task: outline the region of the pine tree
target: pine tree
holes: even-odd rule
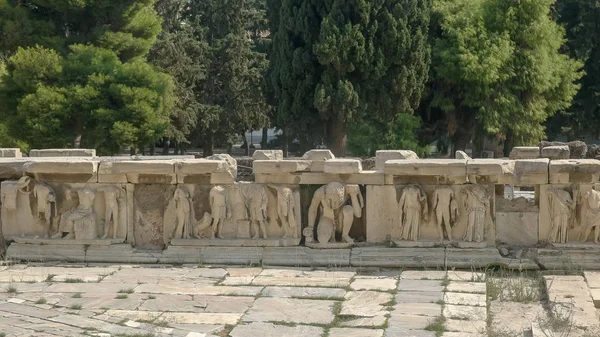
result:
[[[312,0],[283,0],[280,12],[280,24],[274,40],[273,82],[278,103],[278,122],[288,128],[292,127],[305,138],[304,143],[310,143],[324,134],[330,148],[337,155],[344,155],[346,150],[346,138],[350,125],[367,119],[385,123],[394,120],[399,113],[412,113],[419,103],[422,90],[427,79],[430,56],[427,38],[430,4],[423,0],[390,0],[375,2],[360,0],[349,1],[335,0],[320,1]],[[317,127],[324,123],[326,128]]]
[[[7,73],[3,78],[0,90],[4,122],[14,138],[23,142],[22,147],[86,147],[97,148],[100,153],[114,153],[127,146],[133,149],[152,143],[166,131],[172,99],[172,81],[168,75],[158,72],[146,62],[146,56],[161,29],[160,20],[153,8],[154,0],[136,1],[130,0],[117,2],[108,0],[70,1],[18,1],[0,0],[0,22],[4,35],[9,36],[0,47],[4,55],[8,55]]]

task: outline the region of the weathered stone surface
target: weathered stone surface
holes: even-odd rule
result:
[[[236,324],[240,318],[242,314],[236,313],[182,313],[166,312],[161,315],[160,319],[170,323],[189,324]]]
[[[334,317],[332,312],[334,303],[333,301],[323,300],[315,300],[284,298],[259,298],[243,317],[243,321],[248,322],[265,322],[274,321],[304,324],[328,324],[332,321]]]
[[[440,270],[439,271],[435,270],[430,271],[426,270],[425,271],[413,270],[406,270],[401,273],[400,279],[423,280],[442,280],[446,278],[447,272]]]
[[[538,212],[496,212],[496,238],[499,242],[511,245],[532,246],[538,243]]]
[[[357,267],[367,267],[371,266],[384,267],[431,268],[444,267],[444,257],[445,255],[444,248],[418,248],[410,249],[394,248],[372,247],[356,247],[352,249],[351,260],[351,265]]]
[[[459,150],[458,149],[455,153],[455,159],[472,159],[466,152]]]
[[[177,181],[175,171],[175,160],[121,160],[117,161],[104,161],[100,162],[98,170],[98,178],[100,182],[113,183],[122,183],[126,182],[138,184],[175,184]]]
[[[549,182],[552,184],[587,183],[597,183],[600,175],[600,160],[592,159],[573,159],[571,160],[554,160],[550,162],[549,171]]]
[[[231,176],[236,177],[237,177],[237,161],[231,155],[227,154],[215,154],[205,158],[205,159],[210,160],[218,160],[227,162],[227,169]]]
[[[350,249],[313,249],[306,247],[265,247],[262,262],[264,265],[285,266],[323,266],[325,267],[334,265],[337,266],[350,266]]]
[[[96,157],[96,149],[31,149],[29,153],[29,157]]]
[[[450,281],[446,287],[446,291],[451,292],[461,293],[484,294],[486,293],[486,282],[472,282],[454,281]]]
[[[283,160],[283,151],[281,150],[257,150],[252,154],[252,159],[257,160]]]
[[[451,319],[447,319],[445,325],[446,329],[450,332],[458,332],[460,337],[471,337],[480,336],[485,337],[487,336],[486,332],[487,328],[486,325],[486,321],[478,320],[469,320],[467,321],[463,320]],[[443,336],[447,336],[445,332]],[[453,336],[452,334],[449,336]]]
[[[253,279],[252,285],[259,286],[296,286],[319,287],[344,287],[348,286],[354,273],[340,272],[310,271],[294,270],[288,271],[284,274],[277,274],[269,273],[270,270],[265,270]]]
[[[429,292],[439,292],[444,290],[444,286],[443,286],[441,281],[437,280],[417,280],[401,279],[398,285],[398,291],[406,291]]]
[[[323,173],[323,167],[320,172],[300,172],[285,174],[269,174],[257,173],[255,179],[256,183],[275,184],[288,184],[311,185],[324,185],[333,182],[337,182],[347,184],[352,184],[381,185],[385,184],[385,174],[380,171],[363,171],[359,173],[351,174],[333,174]]]
[[[513,184],[516,182],[515,171],[515,160],[499,159],[469,159],[467,162],[467,174],[471,183],[482,183]]]
[[[585,142],[581,141],[575,141],[564,143],[566,142],[553,142],[543,141],[538,144],[540,151],[544,148],[550,146],[565,146],[565,145],[569,147],[570,157],[572,159],[577,159],[586,158],[587,148],[588,148]]]
[[[261,296],[268,297],[291,298],[320,299],[325,299],[338,300],[343,299],[346,293],[345,289],[331,288],[307,287],[266,286],[261,293]]]
[[[509,155],[510,160],[511,159],[530,159],[539,158],[540,156],[540,148],[533,146],[522,146],[518,147],[514,147],[511,151]]]
[[[465,321],[485,321],[487,316],[485,307],[479,307],[459,305],[446,304],[444,307],[443,316],[449,319],[453,319]]]
[[[435,337],[436,335],[434,331],[418,330],[411,330],[403,327],[392,325],[385,330],[385,336],[388,337]]]
[[[570,151],[568,146],[567,145],[564,145],[560,146],[553,146],[543,147],[541,150],[541,157],[546,158],[553,159],[551,160],[562,159],[569,159],[570,157]]]
[[[598,315],[595,308],[594,303],[586,282],[582,276],[544,276],[544,279],[549,301],[558,306],[556,309],[561,315],[572,313],[571,317],[574,326],[584,328],[598,326]]]
[[[253,171],[257,174],[262,174],[266,173],[270,174],[277,173],[290,173],[306,171],[308,170],[311,161],[303,160],[255,160],[253,163]]]
[[[396,298],[395,297],[397,303],[436,303],[443,300],[444,293],[441,291],[402,291],[397,293]]]
[[[414,315],[421,316],[436,317],[441,315],[441,305],[434,303],[397,303],[394,308],[393,313],[396,314]]]
[[[19,148],[0,148],[0,158],[22,158],[22,154]]]
[[[387,318],[384,314],[371,317],[363,317],[348,319],[343,320],[339,325],[346,327],[371,327],[369,328],[377,327],[381,327],[385,325]]]
[[[265,337],[298,337],[319,336],[323,333],[323,329],[319,327],[302,325],[290,326],[276,325],[271,323],[257,322],[251,322],[253,323],[238,325],[230,332],[229,336],[234,337],[254,337],[258,336]]]
[[[333,159],[327,160],[324,164],[324,172],[331,174],[356,174],[362,172],[362,165],[360,160],[356,159]]]
[[[84,245],[55,246],[45,245],[37,245],[13,243],[8,247],[6,255],[11,259],[18,261],[54,261],[79,262],[84,262],[86,253]]]
[[[447,304],[463,305],[470,306],[477,306],[486,307],[486,297],[485,292],[482,294],[469,293],[455,292],[446,292],[444,296],[444,302]]]
[[[453,183],[457,184],[466,183],[467,173],[466,166],[468,160],[460,159],[420,159],[418,160],[390,160],[386,162],[384,170],[386,174],[397,176],[395,179],[407,179],[410,181],[411,177],[430,177],[432,184],[435,180],[439,184],[449,184]]]
[[[367,276],[356,276],[354,280],[350,285],[350,288],[354,290],[369,290],[390,291],[396,289],[398,278],[387,277]]]
[[[326,149],[314,149],[307,151],[302,157],[302,159],[306,160],[315,161],[325,161],[333,159],[335,159],[335,157],[331,151]]]
[[[328,337],[382,337],[384,332],[383,330],[379,329],[365,329],[343,328],[330,328]],[[306,336],[301,336],[304,337]]]
[[[223,160],[193,159],[187,159],[189,160],[176,161],[174,165],[175,174],[177,174],[178,183],[201,183],[224,184],[229,184],[233,183],[237,177],[232,174],[238,170],[231,166],[227,161]]]
[[[50,159],[44,159],[28,160],[23,166],[23,173],[33,175],[39,181],[58,181],[81,182],[97,182],[98,161],[82,158],[54,158]]]
[[[587,283],[589,287],[590,288],[594,289],[595,288],[600,288],[600,272],[596,271],[584,271],[584,276]]]
[[[346,294],[344,302],[342,304],[341,315],[349,315],[365,317],[372,317],[386,314],[384,313],[386,304],[393,300],[393,295],[388,293],[372,291],[351,291]]]
[[[389,160],[408,159],[408,160],[419,159],[418,155],[414,151],[408,150],[376,150],[376,155],[375,170],[384,170],[385,162]]]
[[[550,160],[546,158],[540,159],[523,159],[515,161],[515,178],[514,185],[522,186],[526,185],[545,184],[548,180],[548,167]]]
[[[485,273],[481,272],[468,271],[452,270],[447,271],[447,277],[449,281],[468,282],[478,282],[485,283]]]

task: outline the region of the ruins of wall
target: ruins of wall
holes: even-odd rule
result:
[[[218,155],[205,159],[174,157],[165,159],[113,157],[0,158],[2,236],[8,241],[7,257],[14,260],[140,263],[209,263],[320,266],[459,268],[498,266],[520,269],[559,268],[571,263],[593,269],[600,267],[600,161],[592,159],[419,159],[405,151],[382,151],[377,153],[375,170],[364,170],[359,159],[337,159],[327,150],[311,150],[301,158],[285,161],[278,151],[257,151],[252,162],[254,182],[237,181],[237,162],[227,155]]]

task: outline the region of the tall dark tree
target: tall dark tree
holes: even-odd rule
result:
[[[419,103],[422,90],[427,79],[430,56],[427,40],[430,6],[430,2],[426,0],[389,0],[374,2],[359,0],[352,1],[332,0],[283,0],[281,7],[279,28],[274,40],[273,78],[278,105],[278,121],[288,128],[292,127],[306,137],[317,138],[324,133],[328,145],[336,155],[345,155],[347,135],[350,125],[368,119],[385,123],[394,120],[399,113],[412,113]],[[317,127],[324,124],[325,128]]]
[[[18,1],[0,0],[0,23],[3,35],[11,38],[2,39],[2,54],[11,55],[7,63],[7,72],[1,83],[0,98],[3,121],[14,139],[23,147],[97,147],[100,153],[115,152],[126,146],[133,148],[151,143],[164,132],[168,124],[168,115],[172,102],[172,81],[168,75],[158,72],[146,62],[145,58],[161,28],[160,20],[153,8],[154,0],[135,1],[129,0],[116,2],[108,0],[70,1]]]

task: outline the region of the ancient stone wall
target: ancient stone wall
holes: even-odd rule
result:
[[[93,262],[178,263],[218,263],[310,266],[471,267],[498,265],[522,269],[537,268],[575,261],[589,268],[600,267],[600,161],[593,159],[461,159],[420,159],[406,151],[382,151],[377,153],[374,170],[364,170],[359,159],[337,159],[327,150],[311,150],[301,158],[284,160],[278,151],[256,151],[252,160],[253,182],[237,181],[238,166],[234,158],[221,154],[207,159],[175,157],[165,159],[105,157],[70,157],[0,158],[2,236],[8,241],[7,257],[20,260],[56,260]]]

